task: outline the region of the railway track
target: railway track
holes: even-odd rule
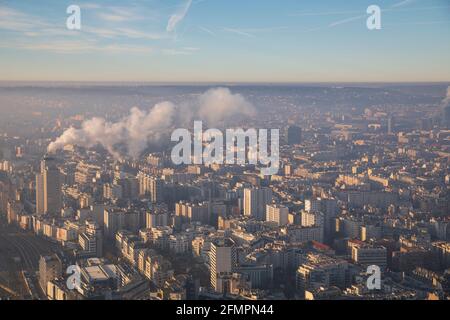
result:
[[[4,242],[9,244],[12,248],[16,249],[16,251],[19,255],[21,259],[22,267],[23,268],[28,271],[34,272],[38,263],[37,262],[33,263],[33,261],[27,252],[26,248],[22,247],[24,246],[19,243],[21,242],[13,241],[10,237],[3,235],[0,234],[0,239]]]

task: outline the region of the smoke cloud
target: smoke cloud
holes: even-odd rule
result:
[[[252,104],[247,101],[243,96],[231,94],[230,90],[225,88],[211,89],[199,97],[199,104],[198,115],[201,120],[206,120],[209,125],[216,125],[221,121],[238,115],[249,116],[254,116],[256,112]]]
[[[442,102],[442,105],[445,107],[450,104],[450,85],[447,89],[447,91],[446,96]]]
[[[169,135],[172,129],[176,127],[185,127],[190,125],[193,119],[206,121],[210,127],[236,116],[251,116],[255,114],[255,109],[252,104],[239,94],[232,94],[228,88],[214,88],[199,96],[195,102],[183,106],[183,110],[178,106],[168,101],[157,104],[148,112],[136,108],[132,108],[129,115],[117,122],[113,123],[99,117],[84,121],[79,129],[69,128],[58,138],[48,146],[48,152],[53,153],[67,145],[75,145],[88,148],[100,145],[104,147],[110,154],[119,159],[126,155],[135,158],[139,157],[146,148],[151,145],[161,144],[163,138]]]

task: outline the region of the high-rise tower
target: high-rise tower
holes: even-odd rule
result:
[[[214,240],[211,244],[210,259],[210,269],[211,275],[210,280],[211,288],[218,292],[218,278],[223,275],[232,273],[234,271],[237,261],[236,251],[235,244],[232,239],[227,238],[222,239],[218,239]]]
[[[56,161],[54,158],[46,157],[41,162],[41,172],[36,175],[36,210],[37,214],[44,214],[48,213],[55,214],[59,213],[62,207],[61,177],[60,172],[56,165]]]

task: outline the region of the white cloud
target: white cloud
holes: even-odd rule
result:
[[[167,34],[163,33],[153,33],[141,31],[136,29],[123,27],[124,28],[97,28],[87,27],[82,30],[85,32],[99,37],[108,38],[124,37],[132,39],[136,39],[157,40],[166,39],[168,38]]]
[[[7,45],[0,45],[0,47],[15,48],[33,51],[44,51],[52,53],[65,54],[74,54],[98,52],[114,54],[119,53],[124,53],[147,54],[153,52],[153,48],[146,46],[136,46],[112,44],[108,45],[100,45],[92,40],[81,40],[71,41],[63,40],[59,41],[49,41],[45,43],[35,43],[25,42],[10,43]]]
[[[49,27],[49,24],[41,20],[37,17],[32,16],[8,7],[0,6],[0,29],[11,31],[20,32],[25,32],[34,31],[38,28]]]
[[[138,30],[130,28],[118,28],[116,29],[120,36],[125,36],[130,38],[139,39],[158,40],[168,38],[166,34],[160,33],[155,33],[145,32]]]
[[[192,4],[192,0],[187,0],[185,5],[177,12],[171,15],[170,17],[166,28],[167,32],[171,32],[175,31],[178,24],[181,23],[186,16]]]
[[[135,8],[117,7],[109,7],[107,12],[102,12],[98,13],[98,17],[103,20],[109,22],[121,22],[138,20],[142,20],[144,17]]]

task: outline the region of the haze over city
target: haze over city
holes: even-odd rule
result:
[[[137,1],[0,1],[0,300],[136,300],[227,301],[231,303],[264,302],[251,308],[225,308],[222,314],[245,315],[277,314],[275,300],[305,301],[316,300],[448,300],[450,296],[450,77],[450,2],[446,0],[308,1],[161,0]],[[196,310],[186,303],[175,314],[211,316],[216,311],[205,304]]]

